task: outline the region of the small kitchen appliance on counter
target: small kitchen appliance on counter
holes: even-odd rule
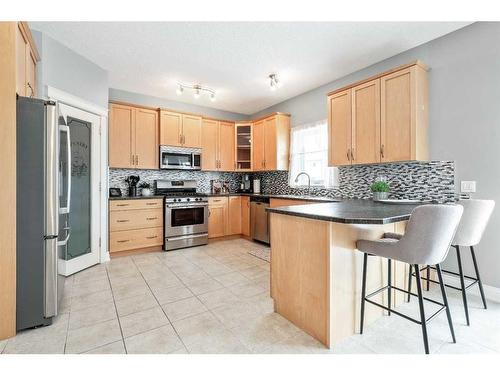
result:
[[[254,179],[253,182],[253,193],[258,194],[262,193],[261,192],[261,180],[259,179]]]
[[[253,180],[250,174],[244,174],[242,177],[242,178],[238,192],[245,193],[252,193],[253,191]]]
[[[128,177],[124,180],[128,183],[128,192],[130,197],[133,197],[138,196],[137,191],[137,183],[139,182],[140,178],[139,176],[134,176],[132,175]]]

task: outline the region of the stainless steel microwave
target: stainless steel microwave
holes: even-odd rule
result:
[[[160,169],[171,169],[194,170],[201,170],[201,153],[195,152],[179,152],[165,151],[161,150],[160,153]]]

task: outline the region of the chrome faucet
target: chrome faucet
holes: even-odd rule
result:
[[[307,194],[310,194],[311,181],[310,176],[308,173],[304,172],[300,172],[296,177],[295,179],[295,183],[297,183],[300,176],[303,175],[307,176],[308,178],[308,187]]]

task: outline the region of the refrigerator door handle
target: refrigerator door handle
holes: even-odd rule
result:
[[[58,244],[57,238],[54,238],[45,240],[45,290],[44,313],[46,319],[57,315],[58,311],[57,312],[58,307],[57,300],[58,297],[57,292],[58,262],[57,246]]]
[[[71,188],[71,173],[72,169],[71,160],[71,153],[70,130],[69,126],[65,125],[59,125],[59,129],[62,134],[62,132],[66,133],[67,151],[67,194],[66,207],[60,207],[60,214],[66,214],[70,213]]]

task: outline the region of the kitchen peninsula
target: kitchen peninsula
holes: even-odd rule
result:
[[[270,208],[271,258],[271,295],[274,300],[275,311],[289,320],[330,348],[340,340],[359,331],[360,297],[361,289],[362,255],[356,249],[356,240],[361,239],[378,239],[386,232],[403,233],[406,223],[417,204],[388,204],[359,199],[337,202]],[[367,282],[367,291],[374,291],[387,283],[387,264],[379,257],[369,257],[368,266],[370,270]],[[405,288],[408,271],[404,264],[395,262],[392,272],[393,285]],[[369,324],[382,315],[382,310],[367,306],[365,321]],[[378,303],[386,303],[386,292],[378,295]],[[402,302],[402,295],[393,296],[392,301],[396,305]]]

